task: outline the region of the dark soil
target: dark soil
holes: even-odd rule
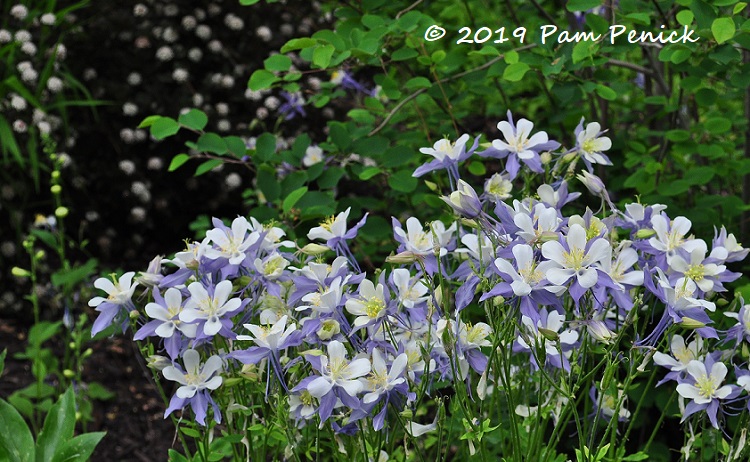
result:
[[[87,431],[106,431],[106,435],[99,444],[90,460],[95,461],[167,461],[167,450],[173,446],[175,432],[171,420],[163,418],[165,406],[151,380],[151,373],[140,360],[140,354],[130,340],[119,337],[94,342],[91,346],[94,352],[85,362],[84,379],[98,382],[116,395],[110,400],[94,402],[92,415],[93,421],[88,424]],[[0,350],[8,349],[5,370],[0,378],[0,398],[7,399],[9,395],[33,382],[30,362],[13,358],[15,354],[24,349],[26,344],[26,330],[13,322],[0,321]]]

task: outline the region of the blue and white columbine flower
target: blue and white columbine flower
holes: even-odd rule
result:
[[[186,404],[190,403],[198,423],[205,426],[205,420],[208,404],[211,403],[214,410],[214,419],[218,424],[221,420],[221,415],[218,406],[209,395],[209,391],[217,389],[222,383],[223,379],[219,374],[223,368],[223,361],[218,355],[214,355],[207,359],[205,363],[201,365],[199,353],[193,349],[188,349],[183,355],[184,369],[174,365],[165,367],[162,372],[166,379],[178,382],[180,386],[172,398],[169,406],[165,413],[165,418],[175,410],[184,408]]]
[[[242,305],[242,301],[238,298],[228,299],[232,293],[232,283],[228,280],[223,280],[213,288],[213,294],[209,294],[206,288],[199,282],[193,282],[187,287],[191,295],[179,316],[180,320],[187,323],[192,323],[196,321],[203,321],[203,335],[212,336],[218,333],[222,328],[231,329],[231,320],[223,319],[227,315],[233,315]]]
[[[705,410],[713,427],[718,429],[717,413],[721,401],[739,393],[732,385],[722,385],[728,371],[727,367],[721,362],[714,362],[712,355],[707,355],[705,362],[691,359],[686,368],[688,376],[684,382],[677,385],[676,390],[682,397],[693,400],[686,407],[681,422],[685,420],[691,415],[701,410]]]
[[[592,172],[592,164],[612,165],[612,161],[602,152],[609,150],[612,145],[610,138],[601,135],[604,133],[601,129],[601,125],[597,122],[593,122],[586,125],[585,130],[583,127],[584,119],[582,118],[575,131],[576,140],[577,142],[575,150],[580,153],[589,171]]]
[[[136,287],[139,283],[133,281],[136,272],[127,272],[118,279],[99,278],[94,283],[94,287],[108,293],[106,298],[99,296],[93,298],[89,301],[88,305],[100,313],[93,325],[91,335],[93,336],[108,327],[119,313],[127,313],[130,308],[134,308],[131,299]],[[127,316],[125,315],[122,327],[124,332],[127,325]]]

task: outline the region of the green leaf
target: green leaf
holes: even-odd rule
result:
[[[265,197],[267,201],[272,202],[279,198],[281,190],[281,186],[276,177],[276,173],[274,169],[268,165],[264,165],[259,168],[257,179],[257,185],[258,187]]]
[[[209,152],[221,155],[225,154],[228,150],[226,143],[222,137],[214,133],[204,133],[199,138],[196,144],[196,149],[202,152]]]
[[[689,25],[693,22],[694,18],[694,17],[693,13],[689,10],[682,10],[676,14],[676,18],[679,24],[684,25]]]
[[[190,109],[187,113],[181,114],[178,118],[179,123],[187,128],[195,130],[200,131],[204,129],[208,122],[208,118],[204,112],[197,109]]]
[[[573,49],[572,54],[572,59],[574,64],[582,61],[593,56],[598,47],[596,42],[585,41],[581,41],[576,44]]]
[[[73,438],[64,443],[59,452],[55,456],[52,462],[84,462],[88,461],[95,448],[106,434],[105,432],[93,432],[80,435]]]
[[[514,50],[510,50],[504,54],[504,61],[508,64],[510,65],[515,64],[519,62],[519,53]],[[492,47],[491,48],[496,50],[496,48]]]
[[[186,457],[175,450],[170,448],[168,451],[169,462],[189,462],[187,458]],[[253,0],[256,1],[258,0]]]
[[[611,101],[617,99],[617,93],[613,90],[605,85],[599,83],[595,89],[595,90],[598,95],[604,99]]]
[[[377,167],[367,167],[360,172],[358,176],[359,178],[360,179],[365,181],[368,180],[381,172],[381,169]]]
[[[241,158],[245,156],[247,152],[247,148],[244,140],[237,136],[229,136],[224,138],[224,142],[225,142],[230,153],[234,154],[237,158]]]
[[[212,159],[202,163],[197,167],[195,172],[194,177],[200,176],[210,171],[222,163],[222,159]]]
[[[731,18],[724,17],[722,18],[718,18],[714,20],[711,26],[711,30],[717,43],[721,44],[734,37],[736,30],[734,20]]]
[[[352,140],[350,135],[346,127],[343,123],[337,122],[330,122],[328,125],[331,140],[341,152],[346,151],[351,145]]]
[[[264,65],[265,69],[270,71],[285,72],[289,70],[291,66],[292,62],[291,58],[283,54],[277,54],[271,56],[264,61]]]
[[[53,286],[58,287],[63,286],[66,290],[71,289],[76,285],[91,275],[96,269],[98,262],[96,259],[90,259],[84,264],[68,269],[61,269],[52,274],[51,279]]]
[[[394,61],[401,61],[411,59],[418,56],[418,52],[411,48],[403,47],[394,51],[391,55],[391,59]]]
[[[156,115],[152,115],[147,117],[139,124],[137,128],[145,128],[149,127],[155,123],[158,120],[162,118],[162,116]]]
[[[566,5],[566,9],[571,12],[580,11],[584,11],[592,9],[601,6],[601,0],[569,0]]]
[[[180,128],[180,124],[175,120],[171,118],[167,117],[160,117],[159,119],[154,121],[150,128],[150,133],[155,139],[160,140],[173,135],[177,133]]]
[[[747,3],[745,2],[739,2],[734,6],[733,11],[733,15],[737,15],[742,11],[744,10],[747,5]]]
[[[280,50],[280,53],[285,53],[296,50],[301,49],[309,48],[314,46],[318,44],[318,40],[306,37],[304,38],[290,39]]]
[[[0,352],[0,377],[1,377],[4,370],[5,361],[7,354],[7,347],[5,350],[4,348],[1,354]]]
[[[103,401],[107,401],[112,399],[117,395],[96,381],[88,383],[88,396],[93,399]]]
[[[177,169],[190,159],[190,156],[184,153],[182,153],[173,157],[168,168],[169,173]]]
[[[505,70],[503,74],[503,79],[512,82],[517,82],[521,80],[526,73],[530,69],[529,65],[523,62],[516,62],[516,63],[509,65]]]
[[[260,162],[264,162],[270,160],[276,151],[276,137],[269,133],[264,133],[256,139],[256,150],[255,154]]]
[[[416,189],[418,182],[417,178],[413,178],[411,171],[400,171],[395,173],[388,178],[388,183],[394,190],[406,193],[412,192]]]
[[[423,77],[415,77],[408,80],[404,86],[408,90],[412,90],[424,88],[428,88],[432,86],[432,83],[427,78]]]
[[[255,4],[259,2],[261,0],[239,0],[240,4],[244,6],[254,5]]]
[[[326,69],[329,65],[335,49],[333,45],[328,44],[324,45],[320,45],[313,50],[312,64],[322,69]]]
[[[36,458],[37,462],[46,462],[52,460],[61,444],[69,440],[73,437],[75,426],[75,400],[72,387],[69,387],[54,406],[50,410],[45,419],[43,428],[38,438],[36,448]]]
[[[468,168],[469,172],[473,175],[480,176],[482,176],[486,174],[486,168],[485,166],[482,162],[476,161],[470,163]]]
[[[259,69],[254,72],[251,76],[248,83],[248,87],[252,90],[256,91],[270,88],[275,82],[279,81],[279,78],[271,72],[267,70],[263,69]]]
[[[288,214],[292,208],[304,195],[308,190],[306,185],[291,192],[283,201],[282,208],[285,214]]]
[[[705,123],[705,127],[708,132],[715,135],[724,133],[728,132],[731,128],[732,124],[731,120],[721,117],[714,117],[709,119]]]
[[[26,423],[16,409],[3,399],[0,399],[0,447],[4,447],[11,462],[31,462],[35,460],[35,452],[33,436]]]

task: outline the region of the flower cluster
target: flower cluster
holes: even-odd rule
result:
[[[158,267],[136,278],[153,300],[141,310],[136,340],[154,338],[170,358],[163,376],[180,384],[167,413],[190,405],[202,424],[210,402],[217,422],[223,405],[239,399],[233,394],[217,404],[212,395],[221,390],[221,376],[262,382],[266,402],[282,393],[289,416],[298,427],[329,424],[336,434],[355,434],[368,425],[377,430],[396,427],[408,433],[424,425],[400,416],[415,416],[417,404],[448,384],[470,401],[517,389],[519,398],[542,397],[540,377],[568,377],[598,346],[613,354],[621,342],[630,342],[635,350],[651,351],[666,341],[672,341],[672,355],[654,352],[654,362],[671,369],[664,381],[676,380],[678,394],[693,401],[685,408],[684,419],[703,410],[716,427],[722,404],[747,399],[749,371],[738,369],[736,385],[723,385],[731,358],[705,351],[705,338],[740,344],[750,339],[748,306],[735,315],[738,325],[722,333],[712,315],[725,284],[740,277],[726,267],[748,254],[723,227],[710,244],[689,234],[691,223],[686,217],[668,217],[665,206],[629,203],[621,211],[612,204],[596,213],[568,214],[562,210],[581,194],[570,192],[567,176],[540,186],[533,197],[512,198],[512,180],[522,171],[573,172],[569,166],[581,158],[586,166],[610,163],[603,152],[611,146],[597,123],[576,129],[577,146],[560,154],[555,165],[541,155],[561,147],[543,132],[531,135],[533,124],[524,119],[515,124],[510,120],[499,125],[506,141],[495,141],[481,155],[506,159],[505,170],[489,181],[506,189],[502,199],[495,185],[480,196],[460,175],[458,163],[474,154],[479,142],[467,150],[467,134],[453,144],[446,139],[422,151],[436,158],[415,172],[418,176],[437,169],[447,169],[455,189],[443,198],[458,219],[423,224],[417,217],[391,219],[397,246],[388,261],[392,266],[372,274],[362,272],[350,245],[367,216],[350,228],[350,209],[325,220],[307,234],[312,243],[300,248],[280,228],[239,217],[228,226],[217,219],[203,241],[194,242],[168,262],[177,270],[165,276]],[[599,380],[586,386],[597,418],[628,420],[627,394],[619,384]],[[120,280],[119,288],[97,283],[111,298],[91,300],[102,313],[96,329],[108,324],[132,292],[130,272]],[[567,395],[516,407],[522,417],[547,408],[557,421],[563,407],[577,405]],[[652,310],[645,331],[636,329],[635,319],[647,306]],[[687,332],[695,338],[688,347],[677,331]],[[477,432],[483,425],[467,418],[467,426]],[[587,171],[586,181],[602,181]],[[337,255],[324,259],[327,250]]]

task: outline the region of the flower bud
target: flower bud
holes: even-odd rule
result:
[[[59,170],[55,170],[51,172],[51,178],[57,180],[55,179],[59,179],[60,175],[60,171]]]
[[[340,334],[340,325],[336,320],[332,319],[327,319],[321,322],[321,326],[316,333],[321,340],[329,340],[335,335]]]
[[[594,320],[586,323],[588,333],[596,340],[603,343],[607,344],[611,344],[613,340],[616,336],[614,332],[609,329],[604,322],[598,320]]]
[[[319,255],[324,253],[330,250],[330,248],[324,245],[317,244],[313,243],[310,243],[301,248],[299,251],[306,255],[313,256]]]
[[[238,384],[242,381],[242,379],[238,377],[231,377],[223,380],[223,386],[226,387],[230,387],[234,386]]]
[[[55,212],[55,216],[58,218],[65,218],[69,213],[69,211],[67,207],[61,206],[56,208]]]
[[[540,154],[540,160],[542,164],[543,165],[547,165],[551,162],[552,158],[552,154],[548,151],[545,151]]]
[[[494,296],[492,300],[494,306],[500,306],[504,304],[506,300],[503,296]]]
[[[46,253],[45,251],[40,249],[40,250],[35,253],[35,259],[38,260],[44,259],[46,255]]]
[[[129,313],[129,317],[132,319],[137,319],[140,315],[140,313],[136,310],[131,310]]]
[[[57,195],[61,193],[62,188],[60,185],[54,184],[56,185],[52,185],[50,188],[51,193]]]
[[[690,329],[698,329],[706,326],[706,324],[689,317],[682,317],[682,321],[681,322],[684,327]]]
[[[425,183],[428,188],[432,191],[437,191],[438,188],[436,184],[433,182],[425,180]]]
[[[172,364],[168,357],[158,355],[152,355],[147,358],[147,367],[159,371],[161,371],[168,366]]]
[[[606,193],[606,187],[603,182],[598,176],[591,174],[587,171],[583,171],[582,174],[578,174],[577,177],[591,193],[597,196],[601,196]]]
[[[404,251],[394,255],[390,255],[384,260],[388,263],[405,264],[413,263],[419,260],[421,260],[421,256],[410,251]]]
[[[72,370],[68,369],[65,369],[63,372],[64,377],[68,378],[69,379],[73,378],[75,375],[75,374]]]
[[[91,348],[87,348],[82,354],[82,359],[84,359],[91,356],[93,353],[93,349]]]
[[[458,214],[468,218],[476,218],[481,213],[482,205],[474,189],[469,184],[462,180],[458,180],[457,189],[448,196],[442,196],[441,199],[449,205]]]
[[[647,239],[654,236],[656,233],[653,229],[643,228],[645,229],[640,229],[635,233],[636,238],[643,239]]]
[[[31,272],[25,269],[18,267],[13,267],[11,271],[11,274],[16,277],[29,277],[31,276]]]
[[[540,334],[548,340],[557,342],[558,340],[559,342],[559,334],[556,332],[552,330],[545,328],[539,327],[538,330]]]

